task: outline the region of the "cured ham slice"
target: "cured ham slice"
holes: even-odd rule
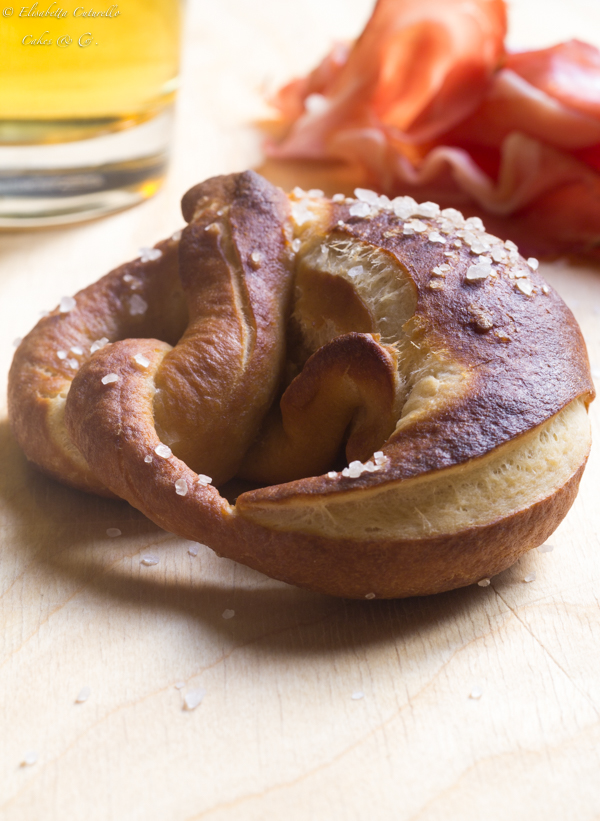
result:
[[[574,40],[545,49],[511,54],[505,52],[506,10],[502,0],[379,0],[363,33],[353,45],[338,44],[309,76],[286,85],[273,101],[287,132],[279,144],[268,144],[266,153],[275,158],[342,160],[356,165],[360,182],[392,195],[408,193],[418,198],[436,200],[471,213],[488,212],[487,222],[502,234],[519,236],[525,253],[593,252],[600,241],[600,52],[591,45]]]

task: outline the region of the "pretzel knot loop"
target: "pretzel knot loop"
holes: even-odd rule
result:
[[[425,594],[462,586],[497,573],[549,536],[572,504],[590,447],[587,407],[594,395],[583,339],[569,310],[511,244],[486,234],[479,220],[465,220],[459,212],[403,197],[393,201],[359,190],[357,200],[296,189],[289,197],[253,172],[211,179],[190,190],[182,200],[186,229],[78,294],[70,311],[58,310],[40,322],[18,349],[10,375],[9,410],[16,436],[30,459],[69,485],[124,498],[163,527],[284,581],[335,595],[372,598]]]

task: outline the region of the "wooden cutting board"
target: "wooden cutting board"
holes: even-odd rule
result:
[[[297,590],[233,563],[161,531],[129,506],[70,491],[29,469],[11,437],[4,409],[0,417],[2,465],[0,486],[0,817],[5,821],[221,821],[393,819],[397,821],[589,821],[600,817],[600,496],[600,457],[595,446],[575,505],[551,541],[553,552],[533,551],[486,588],[474,587],[426,599],[383,602],[346,602]],[[23,335],[46,309],[182,225],[177,202],[188,186],[211,175],[260,164],[260,139],[250,123],[263,113],[262,92],[314,64],[334,37],[355,36],[369,14],[370,0],[323,0],[203,3],[193,0],[188,5],[184,67],[173,165],[165,190],[150,203],[110,218],[67,229],[0,235],[1,372],[8,371],[13,338]],[[513,42],[535,46],[577,35],[600,44],[600,8],[595,0],[513,1]],[[542,265],[542,273],[560,291],[582,325],[600,387],[600,270],[573,261]],[[600,441],[600,401],[591,410],[596,442]],[[309,187],[317,177],[297,170],[294,182]],[[205,693],[197,709],[183,710],[185,696],[197,699]],[[153,567],[140,563],[148,552],[160,559]],[[28,751],[37,753],[37,763],[21,766]],[[107,528],[120,528],[122,536],[109,538]],[[75,703],[86,686],[89,699]]]

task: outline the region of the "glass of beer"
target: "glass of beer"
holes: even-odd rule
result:
[[[0,0],[0,228],[8,228],[60,224],[94,217],[127,207],[150,197],[158,190],[165,175],[178,76],[182,7],[182,0],[122,0],[117,4],[99,0]]]

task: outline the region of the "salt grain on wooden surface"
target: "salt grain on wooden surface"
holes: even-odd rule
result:
[[[231,609],[227,609],[223,611],[222,616],[223,619],[228,620],[234,617],[235,615],[235,611]]]
[[[205,695],[205,689],[199,688],[187,692],[184,697],[184,701],[185,709],[189,711],[196,709],[202,701]]]
[[[140,563],[146,566],[153,566],[159,564],[159,559],[156,555],[150,554],[145,554],[140,561]]]
[[[91,688],[88,686],[84,686],[79,692],[75,700],[76,703],[83,703],[88,700],[91,694]]]

